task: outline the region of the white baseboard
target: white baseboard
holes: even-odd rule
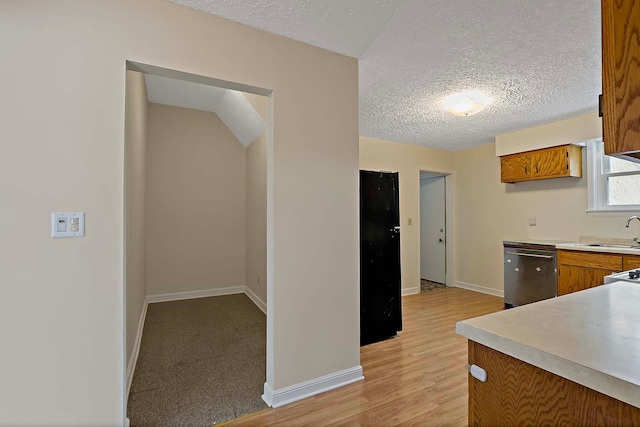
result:
[[[173,301],[206,297],[218,296],[245,293],[245,286],[233,286],[235,287],[218,288],[195,291],[162,294],[150,295],[147,297],[149,303],[166,302]]]
[[[262,398],[268,405],[275,408],[309,397],[347,385],[364,379],[362,367],[358,365],[341,371],[340,371],[280,389],[274,391],[267,383],[265,383]]]
[[[129,395],[133,377],[140,349],[141,340],[148,307],[149,301],[147,296],[144,302],[138,325],[137,331],[134,344],[129,361],[127,368],[126,378],[127,384],[127,400]]]
[[[492,288],[485,287],[468,283],[458,281],[454,283],[456,288],[457,287],[482,293],[483,293],[500,297],[504,297],[504,291]]]
[[[267,313],[267,308],[266,303],[255,294],[249,287],[245,286],[245,288],[244,292],[254,303],[266,316]]]
[[[401,295],[404,296],[412,295],[420,293],[420,287],[415,287],[411,288],[402,288],[401,291]]]

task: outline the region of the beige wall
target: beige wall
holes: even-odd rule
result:
[[[495,143],[495,155],[500,156],[554,146],[581,142],[600,137],[602,136],[602,120],[596,112],[569,119],[555,122],[502,135],[496,136]]]
[[[267,300],[267,267],[266,263],[267,259],[266,247],[267,231],[266,225],[267,205],[267,130],[246,148],[246,286],[265,304]],[[268,122],[268,98],[259,95],[245,94],[248,100],[265,121]]]
[[[125,133],[125,187],[126,207],[125,218],[126,236],[125,259],[126,275],[126,362],[128,375],[131,368],[131,359],[139,323],[144,307],[146,295],[146,212],[145,207],[146,185],[147,116],[148,108],[146,87],[143,74],[128,70],[126,78]]]
[[[399,173],[399,179],[401,230],[401,259],[402,289],[418,288],[420,284],[419,235],[420,171],[452,172],[454,168],[454,153],[447,151],[365,137],[360,137],[360,170],[385,170]],[[412,225],[408,225],[408,218],[412,218]]]
[[[624,228],[625,220],[629,215],[599,216],[587,214],[587,191],[586,162],[583,155],[583,178],[565,178],[509,184],[500,184],[500,160],[495,154],[495,144],[488,144],[483,146],[461,151],[455,153],[456,183],[456,233],[457,281],[503,291],[503,278],[502,241],[526,238],[576,241],[582,236],[615,237],[633,237],[637,231]],[[583,132],[582,128],[574,126],[572,121],[556,123],[556,128],[566,139]],[[529,217],[537,217],[537,226],[528,226]],[[533,128],[532,135],[540,130]]]
[[[150,103],[148,113],[147,187],[147,287],[149,295],[185,292],[241,286],[245,285],[245,149],[215,113]]]
[[[358,289],[358,69],[356,60],[233,23],[162,0],[138,0],[29,2],[9,0],[0,2],[0,28],[11,36],[0,39],[4,66],[0,68],[0,80],[11,83],[2,89],[0,140],[6,155],[0,156],[0,193],[6,209],[0,210],[0,223],[13,225],[1,231],[0,278],[4,292],[0,309],[0,334],[3,338],[0,397],[0,424],[117,425],[124,418],[124,175],[125,61],[131,60],[273,90],[273,144],[268,149],[268,248],[269,299],[267,380],[275,390],[359,364]],[[86,238],[50,239],[50,213],[55,210],[86,211]]]

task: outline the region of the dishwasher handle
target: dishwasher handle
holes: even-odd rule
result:
[[[508,252],[506,252],[507,254],[512,255],[522,256],[529,257],[541,258],[546,259],[551,259],[554,257],[551,255],[543,255],[526,253]]]

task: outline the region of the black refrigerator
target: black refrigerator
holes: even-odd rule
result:
[[[398,173],[366,171],[360,171],[360,329],[361,345],[371,344],[394,336],[402,329],[400,267],[400,238]]]

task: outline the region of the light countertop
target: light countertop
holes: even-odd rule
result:
[[[580,243],[564,243],[556,245],[556,249],[565,250],[585,251],[592,252],[596,252],[620,254],[640,255],[640,247],[636,248],[605,247],[597,246],[586,246]]]
[[[524,239],[518,239],[504,240],[502,244],[526,244],[537,245],[556,246],[560,244],[564,244],[568,242],[567,241],[543,239],[533,239],[528,238]]]
[[[471,340],[627,403],[640,408],[640,285],[627,282],[616,282],[575,293],[459,322],[455,325],[457,333]]]

